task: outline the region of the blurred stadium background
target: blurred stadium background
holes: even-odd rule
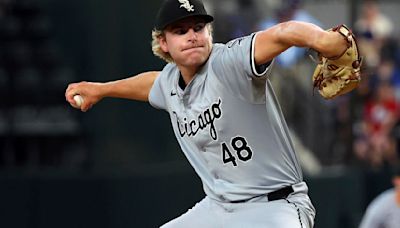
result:
[[[0,0],[0,227],[11,228],[82,227],[157,227],[184,212],[204,196],[200,181],[180,151],[172,132],[167,114],[156,110],[148,104],[123,100],[105,99],[88,112],[82,113],[72,108],[65,102],[64,91],[69,83],[79,81],[107,81],[119,79],[150,69],[162,69],[164,63],[152,55],[150,44],[153,20],[161,0],[136,1],[132,0]],[[304,53],[292,63],[276,66],[274,80],[289,125],[295,135],[311,197],[317,209],[316,228],[348,228],[357,227],[367,205],[378,193],[391,186],[390,168],[399,158],[397,143],[399,138],[397,105],[400,97],[399,51],[398,47],[400,27],[398,26],[400,3],[394,0],[377,1],[378,11],[392,24],[383,22],[384,31],[370,31],[359,24],[368,13],[362,0],[338,0],[334,1],[314,0],[223,0],[217,1],[205,0],[206,6],[216,16],[214,41],[225,42],[239,35],[248,34],[261,28],[262,23],[275,17],[290,18],[287,14],[294,7],[309,14],[325,28],[344,23],[352,26],[362,40],[366,60],[363,84],[360,89],[345,97],[326,102],[318,96],[313,96],[310,79],[314,65]],[[365,128],[368,124],[370,105],[377,105],[376,91],[394,95],[382,100],[395,100],[380,113],[384,120],[390,120],[383,139],[375,141]]]

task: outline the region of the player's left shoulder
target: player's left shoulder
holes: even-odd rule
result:
[[[225,46],[227,49],[238,48],[245,46],[247,45],[245,44],[250,44],[253,40],[255,37],[256,33],[252,33],[252,34],[245,36],[236,38],[227,42]]]
[[[214,43],[212,49],[210,56],[210,58],[212,58],[216,56],[223,51],[225,45],[221,43]]]

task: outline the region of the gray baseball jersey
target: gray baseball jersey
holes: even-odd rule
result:
[[[368,207],[360,225],[360,228],[396,228],[400,227],[400,206],[396,202],[395,189],[391,189],[386,191],[381,194],[375,199],[372,202]]]
[[[157,108],[166,110],[169,114],[175,135],[183,152],[202,180],[204,189],[208,196],[219,201],[233,201],[249,199],[302,181],[302,173],[280,108],[268,78],[272,64],[257,67],[254,62],[254,42],[256,34],[245,37],[239,38],[226,44],[214,44],[211,55],[208,60],[183,91],[179,85],[180,72],[175,64],[167,64],[156,80],[150,92],[149,99],[150,104]]]

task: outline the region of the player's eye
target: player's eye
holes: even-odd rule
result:
[[[195,25],[194,30],[196,32],[198,32],[204,29],[205,25],[204,23],[199,23]]]
[[[173,33],[178,35],[182,35],[187,33],[188,30],[183,28],[178,28],[174,30],[173,29]]]

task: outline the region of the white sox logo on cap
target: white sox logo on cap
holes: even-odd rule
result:
[[[155,29],[159,30],[163,30],[169,25],[179,20],[184,19],[188,17],[195,16],[200,17],[204,19],[206,23],[213,22],[213,17],[207,13],[201,0],[164,0],[157,14],[155,26]]]
[[[190,4],[189,0],[177,0],[181,3],[180,8],[184,7],[182,8],[184,8],[189,12],[193,12],[194,10],[194,6]]]

